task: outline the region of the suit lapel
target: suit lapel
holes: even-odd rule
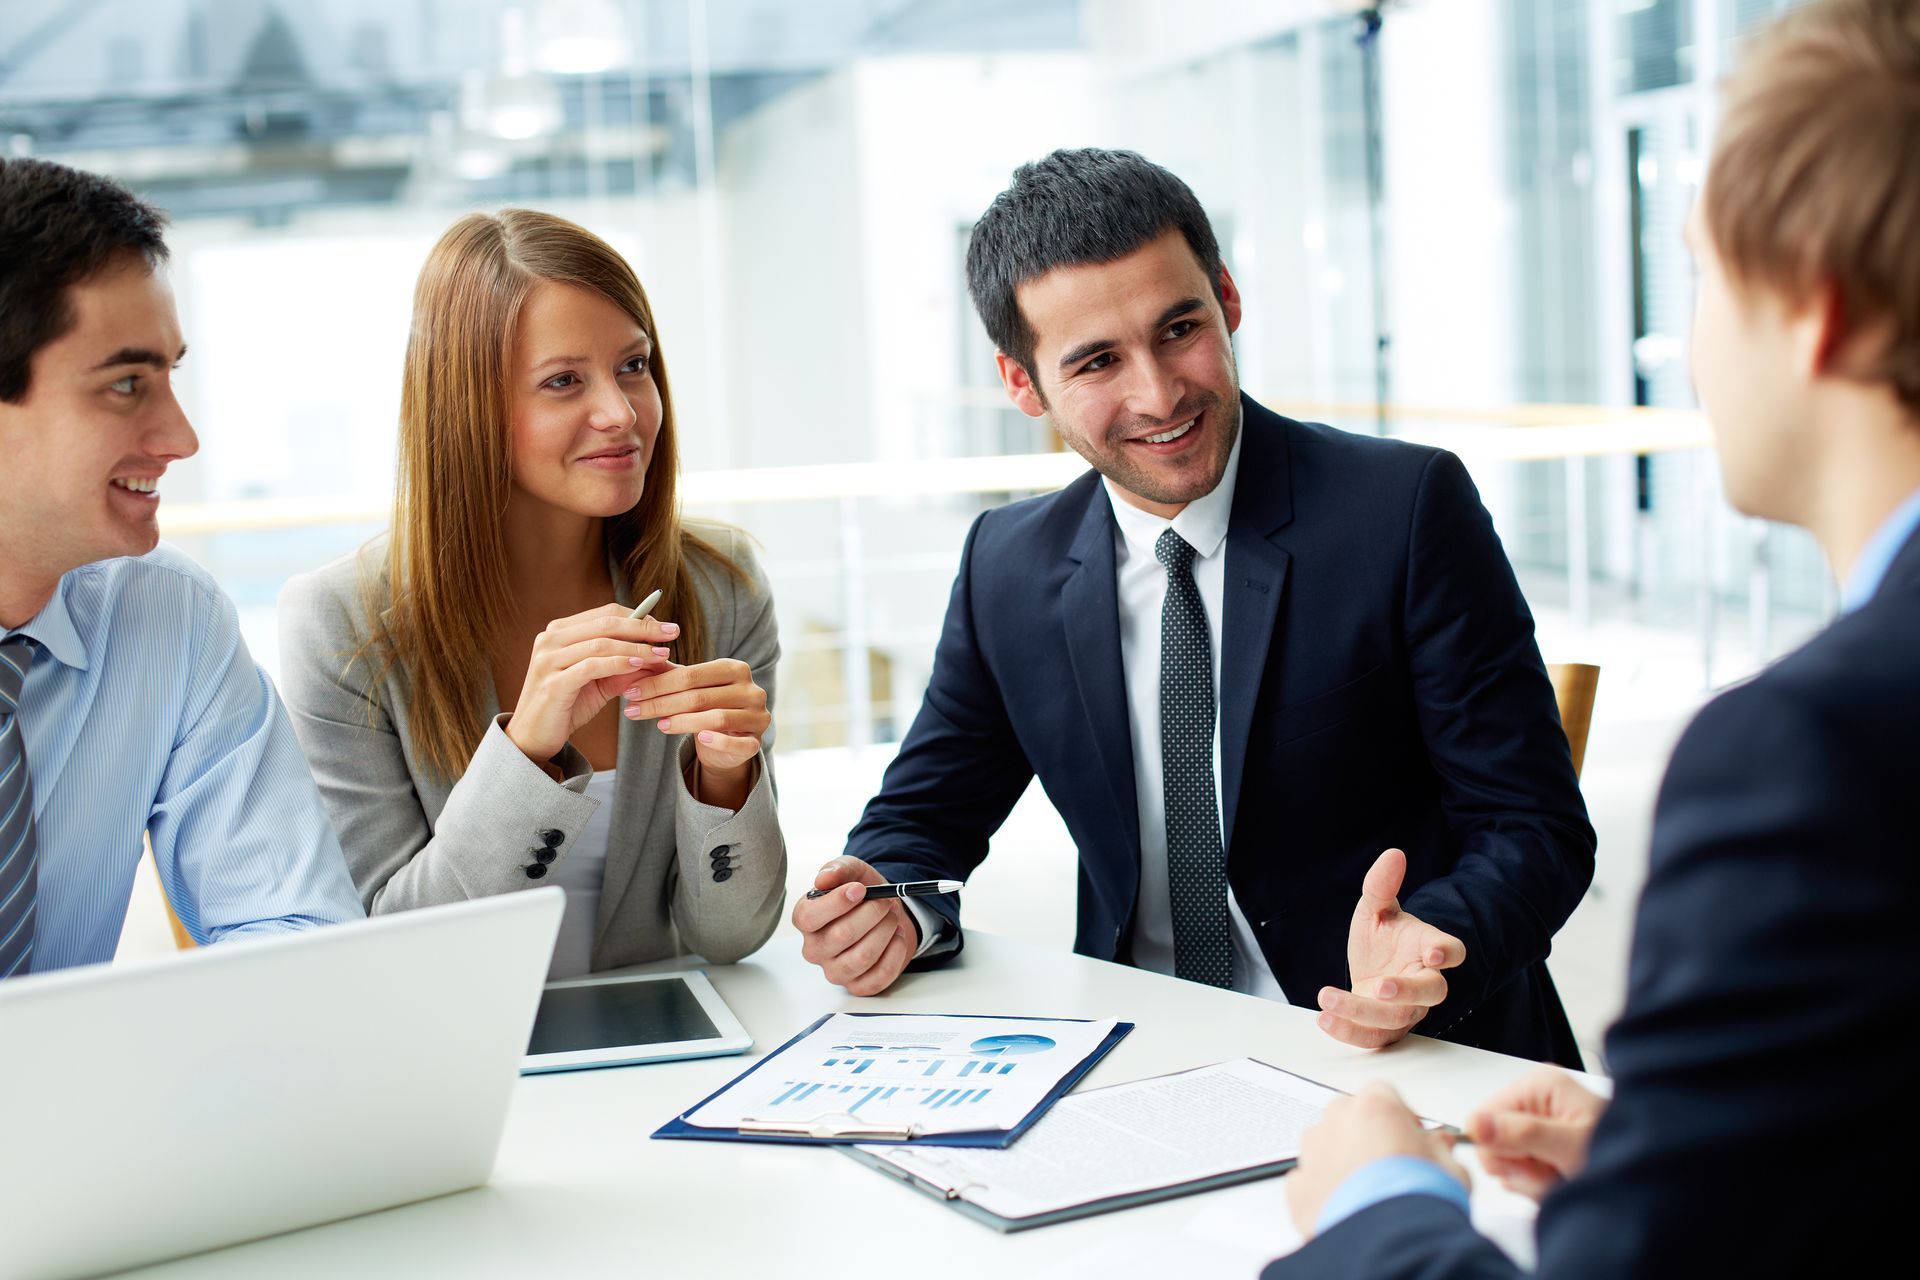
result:
[[[1067,650],[1075,684],[1093,734],[1093,746],[1119,818],[1121,836],[1114,846],[1081,851],[1089,859],[1113,860],[1117,884],[1132,885],[1137,878],[1140,837],[1130,725],[1119,633],[1113,519],[1105,489],[1096,481],[1090,485],[1084,517],[1068,555],[1078,566],[1067,580],[1061,596]],[[1133,895],[1130,889],[1121,900],[1130,905]]]
[[[1243,396],[1242,443],[1224,566],[1220,709],[1220,754],[1222,770],[1222,848],[1230,852],[1243,782],[1248,738],[1286,583],[1291,556],[1270,539],[1292,519],[1291,480],[1284,422]]]

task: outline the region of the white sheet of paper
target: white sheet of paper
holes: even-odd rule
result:
[[[1296,1157],[1303,1137],[1338,1091],[1248,1058],[1110,1087],[1064,1098],[1014,1145],[1006,1150],[869,1146],[861,1148],[940,1186],[964,1189],[964,1198],[1001,1216],[1016,1219],[1114,1197],[1188,1182]]]
[[[918,1135],[1014,1128],[1112,1032],[1116,1022],[917,1015],[858,1016],[838,1014],[685,1118],[690,1125],[734,1129],[745,1119],[805,1122],[825,1116],[850,1116],[863,1124],[914,1125]]]

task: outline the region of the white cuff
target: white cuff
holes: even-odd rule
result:
[[[920,942],[913,958],[918,959],[941,941],[946,924],[944,919],[911,898],[902,898],[902,902],[913,916],[920,930]]]

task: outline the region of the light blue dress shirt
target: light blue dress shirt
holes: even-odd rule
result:
[[[1452,1203],[1464,1213],[1469,1213],[1469,1196],[1466,1188],[1432,1161],[1409,1155],[1397,1155],[1381,1158],[1359,1168],[1339,1184],[1324,1205],[1315,1225],[1315,1235],[1323,1234],[1342,1221],[1375,1204],[1404,1195],[1431,1195]]]
[[[1866,604],[1878,590],[1894,560],[1920,524],[1920,491],[1915,491],[1884,521],[1866,543],[1841,592],[1842,612],[1851,612]]]
[[[147,556],[99,561],[68,572],[41,613],[0,639],[27,636],[39,645],[26,674],[19,713],[32,785],[38,866],[34,971],[112,960],[122,928],[145,833],[149,833],[161,882],[184,926],[200,942],[289,931],[364,917],[343,857],[280,698],[241,639],[235,608],[203,569],[164,543]]]

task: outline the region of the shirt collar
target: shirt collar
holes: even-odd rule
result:
[[[1219,550],[1228,532],[1245,424],[1237,435],[1219,482],[1212,491],[1189,503],[1170,521],[1136,507],[1118,492],[1112,480],[1102,477],[1121,535],[1131,552],[1152,558],[1157,538],[1170,527],[1193,548],[1199,558],[1209,558]]]
[[[1916,490],[1878,527],[1865,545],[1841,592],[1842,612],[1852,612],[1869,602],[1877,592],[1897,556],[1920,524],[1920,490]]]
[[[6,633],[9,637],[17,635],[34,640],[58,661],[79,671],[88,668],[87,650],[73,622],[66,603],[66,590],[74,570],[62,578],[48,602],[40,612],[21,626]]]

